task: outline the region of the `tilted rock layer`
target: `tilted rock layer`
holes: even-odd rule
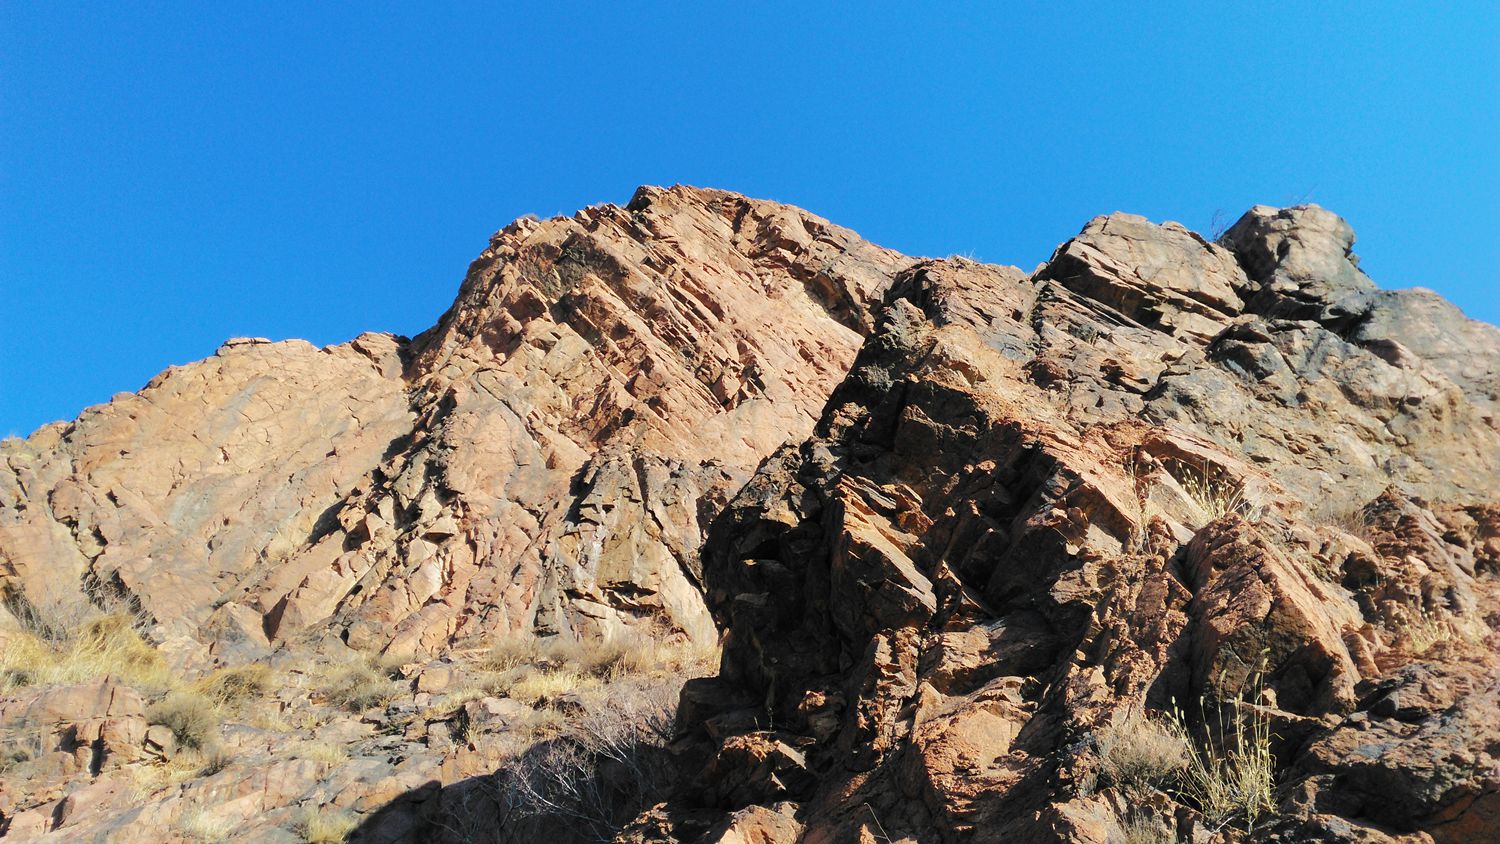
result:
[[[1182,227],[1118,213],[1093,220],[1034,274],[969,261],[908,259],[797,209],[712,190],[642,188],[629,205],[513,224],[492,238],[439,325],[413,340],[370,334],[336,347],[232,340],[212,359],[167,371],[140,391],[0,447],[0,631],[124,607],[180,671],[203,671],[323,639],[409,661],[507,637],[619,638],[633,631],[724,643],[719,676],[688,683],[679,705],[675,789],[621,832],[621,841],[742,842],[1495,841],[1500,818],[1500,330],[1468,319],[1430,291],[1380,291],[1359,269],[1348,224],[1319,207],[1253,208],[1215,244]],[[1159,724],[1173,712],[1202,755],[1262,729],[1273,789],[1254,811],[1218,812],[1173,768],[1148,781],[1121,778],[1105,737],[1120,725]],[[68,775],[84,777],[158,748],[135,692],[106,684],[25,702],[26,713],[85,701],[54,719],[80,749]]]
[[[808,434],[828,394],[846,371],[884,288],[906,259],[800,210],[716,191],[642,188],[627,207],[597,206],[569,218],[518,221],[494,237],[438,325],[413,341],[375,334],[321,350],[301,342],[231,341],[209,360],[169,370],[141,390],[2,447],[0,479],[0,579],[12,610],[64,616],[80,604],[128,605],[150,620],[154,639],[187,664],[208,664],[225,649],[264,647],[306,631],[335,631],[352,645],[402,656],[432,653],[463,637],[520,631],[606,637],[629,625],[660,625],[711,641],[715,635],[701,596],[697,553],[706,522],[768,452]]]
[[[957,260],[919,262],[897,276],[851,373],[830,399],[813,438],[773,455],[728,506],[709,535],[704,561],[710,608],[727,633],[720,676],[688,683],[681,702],[679,751],[692,769],[677,800],[639,818],[632,840],[824,842],[1211,841],[1492,841],[1500,834],[1500,579],[1500,428],[1495,417],[1500,331],[1465,319],[1428,292],[1380,292],[1356,267],[1348,225],[1312,206],[1252,210],[1215,245],[1180,227],[1118,214],[1094,220],[1034,275]],[[1272,785],[1256,812],[1216,811],[1167,766],[1144,788],[1104,738],[1115,727],[1162,723],[1173,710],[1212,766],[1263,736]]]

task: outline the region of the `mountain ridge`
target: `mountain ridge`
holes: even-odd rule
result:
[[[507,828],[485,789],[516,756],[472,734],[462,746],[428,728],[498,717],[494,730],[578,704],[495,693],[410,724],[395,750],[363,735],[476,682],[475,648],[540,642],[722,644],[718,673],[682,687],[670,774],[651,799],[605,824],[629,841],[1116,840],[1132,824],[1198,840],[1467,841],[1500,811],[1483,691],[1499,685],[1494,633],[1500,553],[1500,333],[1423,291],[1381,291],[1359,269],[1349,225],[1318,206],[1254,207],[1214,243],[1179,225],[1118,213],[1094,218],[1034,273],[959,259],[908,259],[796,207],[678,185],[548,220],[520,219],[494,235],[436,325],[411,339],[375,333],[319,349],[300,341],[228,340],[212,358],[164,371],[141,390],[0,445],[0,641],[59,640],[100,613],[124,615],[174,672],[207,679],[254,664],[309,678],[303,658],[339,661],[349,652],[400,667],[394,701],[341,721],[325,712],[326,691],[299,686],[270,695],[278,712],[332,718],[367,775],[340,765],[297,781],[360,803],[361,840],[441,839],[457,811],[501,836],[573,834],[542,817]],[[110,798],[71,821],[54,818],[83,782],[98,790],[162,754],[144,713],[95,714],[90,701],[131,688],[106,676],[94,692],[14,686],[1,713],[54,711],[49,786],[5,795],[7,829],[83,828],[150,837],[211,789],[243,797],[276,750],[152,798],[158,818],[127,817]],[[1277,799],[1271,822],[1213,812],[1184,793],[1111,779],[1100,735],[1195,695],[1215,701],[1215,717],[1275,724]],[[1378,726],[1394,762],[1383,767],[1348,755],[1355,716]],[[312,791],[290,793],[245,830],[283,828]],[[1469,745],[1435,727],[1456,710],[1469,724]],[[1264,647],[1265,665],[1246,669],[1244,650]],[[113,723],[95,745],[68,744]],[[419,780],[442,769],[436,793]]]

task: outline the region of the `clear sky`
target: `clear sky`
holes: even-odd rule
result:
[[[570,4],[566,3],[74,3],[1,1],[0,25],[0,435],[19,434],[141,385],[162,368],[207,356],[228,336],[302,337],[324,345],[373,329],[414,335],[436,320],[490,233],[525,212],[549,215],[604,201],[624,203],[638,183],[711,185],[798,204],[900,251],[1034,266],[1094,215],[1121,209],[1206,230],[1254,205],[1315,201],[1344,215],[1358,231],[1362,265],[1383,287],[1434,287],[1476,317],[1500,323],[1500,3],[1285,3],[881,4],[879,13],[795,3]]]

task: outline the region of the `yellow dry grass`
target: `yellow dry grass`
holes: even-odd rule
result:
[[[300,743],[289,750],[292,758],[309,760],[332,766],[341,764],[349,760],[350,756],[343,746],[331,742],[321,741],[310,741]]]
[[[1488,635],[1489,629],[1484,623],[1469,615],[1459,615],[1443,610],[1424,610],[1410,610],[1402,615],[1393,627],[1399,638],[1398,643],[1414,655],[1421,656],[1429,654],[1445,643],[1468,645],[1480,642]]]
[[[1209,733],[1204,741],[1194,743],[1183,712],[1175,709],[1164,725],[1192,748],[1187,765],[1178,779],[1177,793],[1196,805],[1211,825],[1219,829],[1241,820],[1245,829],[1254,829],[1259,819],[1275,810],[1274,789],[1275,760],[1271,750],[1271,734],[1268,720],[1253,708],[1231,728]]]
[[[296,832],[306,844],[342,844],[358,826],[358,820],[352,813],[330,807],[314,808],[310,807],[304,810],[296,825]]]
[[[0,649],[0,694],[9,694],[22,687],[33,686],[45,687],[81,683],[111,675],[149,695],[161,693],[173,686],[173,678],[162,656],[133,630],[131,618],[123,613],[98,616],[86,622],[75,634],[59,640],[49,640],[30,632],[14,633]]]
[[[215,815],[209,810],[203,807],[190,807],[182,812],[177,823],[179,829],[188,839],[206,844],[216,844],[227,840],[234,830],[236,823],[231,819]]]
[[[1098,748],[1101,760],[1101,772],[1111,783],[1128,788],[1156,788],[1169,781],[1188,766],[1193,746],[1162,720],[1145,717],[1137,712],[1133,712],[1100,730],[1097,735]]]

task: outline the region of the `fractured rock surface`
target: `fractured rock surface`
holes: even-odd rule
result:
[[[704,549],[710,607],[727,634],[720,676],[691,682],[683,693],[681,753],[692,770],[673,807],[684,831],[773,806],[803,825],[785,841],[1121,841],[1146,829],[1163,841],[1486,841],[1496,835],[1500,780],[1496,702],[1500,437],[1493,413],[1496,331],[1433,305],[1425,293],[1381,294],[1352,261],[1348,226],[1321,208],[1254,209],[1216,246],[1179,228],[1121,214],[1093,221],[1034,276],[957,260],[918,263],[897,277],[849,377],[833,394],[813,438],[775,454],[729,505]],[[1271,816],[1215,818],[1183,793],[1108,781],[1099,735],[1136,713],[1187,708],[1196,728],[1263,723],[1275,758]],[[777,765],[743,765],[747,746]]]
[[[335,631],[353,646],[406,655],[433,653],[460,637],[501,632],[608,636],[629,625],[658,625],[710,641],[715,636],[699,590],[697,552],[706,520],[771,449],[807,434],[825,398],[846,370],[870,321],[870,308],[905,259],[798,209],[715,191],[643,188],[628,207],[596,206],[569,218],[517,221],[492,239],[439,324],[414,341],[374,334],[321,351],[301,342],[232,341],[210,360],[171,369],[142,390],[3,446],[0,501],[0,573],[12,602],[49,611],[84,603],[129,604],[153,623],[153,637],[185,662],[201,664],[247,638],[265,646],[305,631]]]
[[[281,840],[297,807],[334,806],[360,820],[354,840],[465,840],[449,811],[463,806],[465,828],[504,840],[514,816],[476,814],[475,801],[518,754],[483,743],[540,717],[584,719],[576,695],[464,692],[464,649],[535,636],[596,643],[646,635],[724,645],[718,673],[682,687],[666,800],[612,820],[622,842],[1246,841],[1491,842],[1500,819],[1500,330],[1469,320],[1433,292],[1380,290],[1359,269],[1348,224],[1320,207],[1253,208],[1215,244],[1182,227],[1118,213],[1092,220],[1038,271],[900,256],[798,209],[712,190],[642,188],[626,207],[596,206],[569,218],[518,221],[493,237],[438,325],[413,340],[369,334],[335,347],[241,339],[80,417],[0,445],[0,641],[102,611],[124,611],[184,675],[346,646],[402,665],[402,690],[317,729],[344,757],[280,758],[270,727],[225,726],[245,760],[134,804],[118,777],[177,752],[140,692],[112,678],[5,694],[0,728],[40,731],[34,786],[0,788],[0,815],[12,837],[47,832],[159,841],[191,805],[220,802],[245,840]],[[1119,724],[1161,724],[1175,710],[1191,753],[1224,752],[1229,732],[1263,729],[1272,789],[1254,812],[1217,811],[1173,769],[1154,779],[1125,780],[1105,738]],[[327,703],[300,684],[270,696],[278,720]]]

